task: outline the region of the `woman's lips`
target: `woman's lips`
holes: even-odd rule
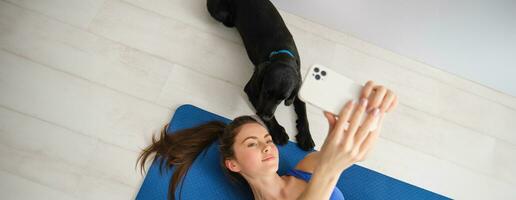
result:
[[[274,159],[273,155],[272,157],[271,155],[270,157],[268,157],[262,160],[263,161],[269,161]]]

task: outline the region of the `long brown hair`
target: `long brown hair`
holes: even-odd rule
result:
[[[248,123],[257,123],[263,125],[259,118],[248,116],[239,116],[227,125],[219,121],[211,121],[192,128],[184,129],[171,134],[167,134],[168,124],[163,128],[158,139],[152,136],[152,144],[144,149],[138,158],[137,165],[139,161],[141,171],[145,172],[144,166],[148,158],[154,153],[154,160],[159,158],[160,170],[162,166],[170,168],[173,166],[177,167],[173,173],[169,187],[169,192],[168,199],[175,199],[175,191],[177,186],[185,175],[197,156],[209,145],[213,143],[217,138],[219,141],[220,163],[226,175],[228,175],[233,183],[247,184],[244,178],[238,173],[232,172],[225,167],[224,161],[228,159],[235,159],[233,145],[236,136],[240,130],[241,126]],[[165,161],[167,165],[163,165]]]

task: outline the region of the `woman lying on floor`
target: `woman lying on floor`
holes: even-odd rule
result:
[[[218,138],[220,142],[221,164],[226,172],[233,180],[242,184],[249,184],[255,199],[323,199],[340,200],[344,198],[340,190],[335,186],[342,172],[354,163],[363,160],[373,145],[379,134],[385,113],[393,110],[397,104],[397,97],[392,91],[370,81],[362,88],[360,103],[347,102],[337,117],[325,111],[324,113],[329,123],[329,132],[320,151],[310,153],[285,175],[281,176],[277,173],[279,164],[278,151],[262,121],[257,116],[241,116],[236,118],[228,125],[215,121],[180,131],[174,134],[166,134],[166,126],[162,131],[161,136],[143,151],[139,159],[142,170],[148,157],[152,154],[166,158],[168,166],[176,166],[170,185],[169,198],[175,199],[174,192],[179,182],[188,170],[199,153]],[[378,121],[377,128],[373,131],[369,131],[374,121]],[[360,124],[362,115],[367,114],[366,120]]]

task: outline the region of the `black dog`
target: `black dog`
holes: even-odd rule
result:
[[[277,10],[269,0],[207,0],[207,4],[208,10],[212,17],[221,22],[228,27],[236,27],[242,38],[248,55],[255,67],[254,73],[244,89],[250,101],[255,108],[258,116],[262,118],[272,136],[275,143],[282,145],[287,143],[289,138],[283,127],[279,124],[274,116],[274,113],[278,105],[283,101],[288,106],[293,103],[298,118],[296,122],[296,127],[298,131],[296,138],[299,146],[304,150],[308,150],[314,147],[314,143],[309,130],[305,103],[298,99],[297,95],[301,84],[300,65],[299,55],[293,38]]]

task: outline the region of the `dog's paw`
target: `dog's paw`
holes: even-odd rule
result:
[[[315,144],[312,138],[308,133],[308,135],[304,134],[297,134],[296,136],[297,144],[299,147],[305,151],[307,151],[312,150],[315,146]]]
[[[285,130],[282,126],[278,125],[279,126],[275,126],[272,131],[273,131],[273,142],[278,145],[284,145],[288,143],[289,139],[289,137]]]

